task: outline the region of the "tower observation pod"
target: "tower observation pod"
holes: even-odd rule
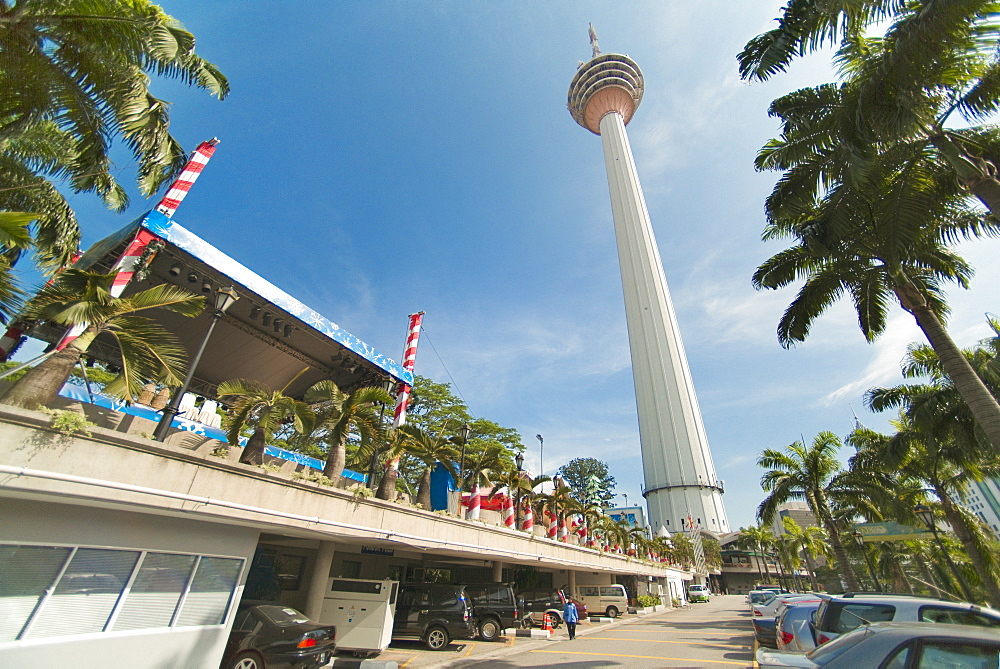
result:
[[[601,137],[607,174],[620,264],[637,406],[645,490],[652,532],[675,532],[697,527],[716,533],[729,532],[730,528],[722,500],[723,486],[717,477],[673,306],[625,127],[639,106],[644,90],[643,76],[637,64],[625,54],[601,54],[591,27],[592,59],[580,65],[570,85],[567,105],[575,122]]]

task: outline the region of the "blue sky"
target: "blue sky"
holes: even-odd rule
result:
[[[427,312],[415,372],[452,385],[476,414],[522,432],[530,469],[538,465],[537,432],[545,436],[545,472],[574,457],[596,457],[608,462],[622,492],[635,504],[642,480],[636,413],[618,265],[600,139],[575,124],[566,109],[566,92],[578,61],[590,58],[586,24],[594,22],[603,51],[630,54],[645,72],[646,95],[628,130],[690,363],[732,527],[750,525],[761,498],[758,452],[827,430],[846,436],[852,426],[852,409],[870,426],[887,430],[887,416],[872,416],[861,405],[865,389],[900,382],[898,363],[920,333],[900,309],[880,342],[866,344],[848,304],[840,304],[818,322],[807,342],[788,352],[777,345],[774,327],[794,292],[758,293],[750,285],[751,272],[780,246],[761,242],[763,200],[779,175],[753,171],[753,156],[778,128],[766,113],[769,102],[787,91],[832,80],[826,56],[798,61],[791,72],[763,85],[738,80],[735,56],[747,40],[770,27],[782,0],[701,0],[697,2],[337,2],[253,3],[230,1],[163,0],[163,7],[198,36],[198,51],[228,75],[234,92],[224,103],[170,81],[154,81],[154,93],[172,103],[172,132],[188,150],[214,135],[222,139],[216,154],[174,219],[387,355],[401,359],[409,313]],[[950,331],[962,347],[988,335],[983,312],[995,311],[1000,244],[990,240],[963,248],[978,273],[970,291],[953,290]],[[152,206],[137,198],[124,216],[106,211],[90,196],[75,196],[87,247]],[[122,155],[123,176],[132,167]]]

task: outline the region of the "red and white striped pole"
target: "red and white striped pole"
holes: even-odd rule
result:
[[[6,362],[8,357],[14,353],[21,343],[21,340],[29,326],[24,321],[16,320],[8,328],[5,333],[0,339],[0,362]],[[74,264],[83,254],[78,250],[73,255],[70,261],[70,265]],[[49,283],[55,279],[49,279]]]
[[[522,522],[522,529],[532,535],[534,522],[532,505],[529,501],[525,505],[525,509]]]
[[[566,543],[568,540],[567,536],[568,534],[567,529],[567,525],[565,517],[560,517],[558,523],[558,532],[557,537],[558,541]]]
[[[475,520],[480,518],[481,500],[480,490],[478,483],[473,483],[469,496],[466,518],[468,520]]]
[[[191,155],[183,170],[154,209],[171,218],[214,153],[219,140],[214,138],[200,144]],[[134,276],[137,263],[151,241],[158,238],[146,229],[140,229],[115,266],[117,273],[110,290],[111,297],[120,297]],[[57,345],[57,350],[62,350],[85,331],[89,324],[81,323],[72,327]],[[151,263],[154,256],[147,259]]]
[[[556,515],[549,510],[546,514],[548,522],[547,527],[547,538],[554,540],[557,538],[557,520]]]
[[[504,500],[504,525],[509,528],[513,528],[515,524],[514,501],[509,489]]]
[[[409,316],[409,326],[402,364],[403,369],[412,373],[415,365],[415,359],[419,337],[422,318],[425,312],[420,311]],[[394,413],[393,427],[397,428],[405,424],[405,417],[408,406],[411,389],[410,385],[401,382],[398,386],[397,393],[397,401]]]
[[[187,163],[181,173],[155,208],[155,210],[171,218],[213,155],[219,142],[218,138],[213,138],[200,144],[191,155]]]

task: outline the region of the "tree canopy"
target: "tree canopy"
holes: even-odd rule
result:
[[[581,502],[606,507],[615,495],[615,478],[610,475],[607,463],[594,458],[576,458],[568,462],[557,470],[557,474],[562,477],[573,490],[573,497]]]

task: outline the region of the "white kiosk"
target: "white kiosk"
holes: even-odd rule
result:
[[[336,625],[337,650],[353,651],[357,655],[377,654],[386,648],[391,640],[398,590],[398,582],[341,578],[331,578],[320,616],[320,623]]]

